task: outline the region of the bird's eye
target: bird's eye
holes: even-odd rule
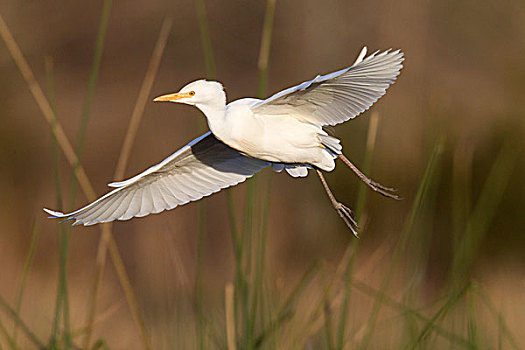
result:
[[[189,94],[189,96],[194,96],[195,94],[195,92],[194,91],[190,91]]]

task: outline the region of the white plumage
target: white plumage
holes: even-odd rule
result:
[[[335,200],[320,170],[329,171],[334,170],[336,157],[343,159],[370,187],[384,195],[396,198],[388,189],[368,179],[343,156],[340,141],[323,130],[322,126],[339,124],[359,115],[386,93],[386,89],[394,82],[402,67],[403,53],[399,51],[376,52],[365,58],[366,52],[364,48],[353,65],[340,71],[321,76],[282,91],[264,100],[245,98],[226,104],[226,96],[220,83],[211,81],[199,80],[186,85],[177,93],[160,96],[154,100],[184,103],[197,106],[206,116],[210,131],[191,142],[161,162],[129,180],[108,184],[115,189],[92,203],[76,211],[67,214],[43,209],[54,217],[74,220],[74,224],[89,225],[116,220],[125,220],[171,209],[190,201],[194,201],[230,186],[238,184],[268,165],[276,171],[286,170],[291,176],[302,177],[308,175],[308,169],[316,169],[336,210],[356,235],[355,224],[348,208]]]

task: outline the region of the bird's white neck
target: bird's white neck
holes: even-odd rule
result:
[[[214,101],[213,103],[197,104],[195,105],[206,117],[208,125],[213,134],[220,139],[222,134],[227,130],[224,130],[225,125],[226,107],[226,98],[224,94],[222,99]]]

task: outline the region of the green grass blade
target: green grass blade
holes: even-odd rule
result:
[[[106,33],[112,6],[112,0],[104,0],[103,2],[100,22],[95,45],[93,60],[88,81],[87,90],[84,101],[79,129],[77,133],[77,143],[75,149],[77,156],[77,162],[73,167],[73,172],[77,172],[76,171],[81,162],[87,125],[91,115],[91,109],[100,67]],[[70,209],[73,209],[76,195],[77,185],[76,179],[73,175],[70,186],[68,205]]]
[[[429,326],[431,330],[453,344],[463,347],[468,347],[471,345],[469,341],[458,335],[443,328],[423,315],[418,311],[395,300],[379,290],[373,288],[362,281],[354,280],[353,287],[359,291],[375,299],[381,298],[385,304],[397,310],[411,315],[418,320]]]
[[[477,319],[475,300],[472,290],[472,288],[470,288],[466,296],[467,308],[467,330],[468,338],[474,349],[480,349],[482,343],[480,340],[480,336],[478,328],[478,317]]]
[[[165,18],[163,22],[142,83],[139,92],[128,126],[121,149],[114,175],[116,181],[121,180],[124,175],[136,134],[142,118],[147,99],[150,94],[153,83],[157,74],[171,28],[173,21],[169,18]],[[111,233],[111,226],[103,226],[102,231],[97,250],[97,254],[95,274],[88,303],[88,312],[86,318],[86,330],[83,345],[83,349],[88,349],[90,345],[98,298],[98,293],[102,279],[103,272],[106,265],[107,249],[107,244],[106,239]],[[146,335],[143,325],[143,321],[138,319],[136,323],[142,335]],[[124,291],[129,300],[134,299],[132,290]],[[121,276],[127,279],[127,275],[125,271],[121,271]],[[149,342],[143,338],[144,347],[149,346]],[[127,304],[131,307],[137,303],[131,302]],[[139,315],[138,310],[134,310],[132,314]],[[123,286],[128,283],[122,283]]]
[[[54,79],[54,75],[53,62],[52,58],[48,56],[45,60],[46,82],[47,82],[48,100],[52,110],[54,117],[51,123],[51,131],[56,128],[57,123],[56,114],[56,92]],[[62,184],[60,172],[60,150],[58,142],[56,138],[52,134],[53,150],[53,163],[55,179],[55,187],[57,206],[55,207],[59,210],[63,210],[62,193]]]
[[[112,0],[105,0],[103,4],[100,23],[95,45],[93,61],[88,82],[87,90],[84,102],[79,129],[77,134],[78,136],[75,152],[77,156],[76,161],[73,165],[69,194],[68,208],[73,209],[76,196],[77,186],[77,180],[74,175],[78,170],[81,160],[87,126],[90,118],[93,99],[100,66],[104,43],[105,36],[112,4]],[[60,227],[58,232],[59,236],[59,284],[57,298],[53,336],[53,342],[57,341],[59,329],[60,314],[62,317],[64,332],[64,340],[67,347],[71,346],[72,342],[71,336],[67,282],[67,266],[69,243],[69,238],[71,231],[71,227]]]
[[[362,171],[366,174],[370,172],[376,140],[379,121],[379,115],[376,111],[370,115],[368,129],[366,147],[365,154],[362,167]],[[356,220],[362,225],[361,219],[365,208],[367,196],[370,190],[368,186],[363,182],[361,181],[359,185],[355,215]]]
[[[23,297],[25,292],[27,278],[31,269],[40,235],[40,228],[38,222],[33,223],[33,229],[32,236],[28,253],[25,260],[21,279],[20,284],[16,298],[15,305],[15,312],[19,315],[21,309]],[[18,326],[19,326],[18,322],[15,322],[12,335],[13,343],[16,349]]]
[[[461,286],[462,281],[468,280],[468,275],[472,264],[480,248],[481,243],[489,232],[489,228],[509,182],[515,166],[518,157],[518,153],[515,146],[512,141],[505,141],[500,150],[489,172],[475,206],[470,217],[464,234],[458,248],[459,250],[455,253],[451,273],[452,285],[457,288]]]
[[[198,224],[197,251],[197,266],[195,286],[195,302],[197,317],[197,335],[198,349],[202,350],[205,349],[205,336],[206,338],[205,329],[204,307],[203,284],[204,275],[203,263],[205,254],[204,249],[206,234],[206,202],[202,202],[199,207]]]
[[[2,309],[7,316],[11,318],[14,322],[18,324],[20,329],[27,337],[38,349],[42,349],[46,348],[43,343],[20,318],[16,311],[11,308],[4,298],[0,294],[0,309]]]
[[[204,313],[203,284],[203,266],[204,248],[206,233],[206,200],[202,199],[199,204],[198,230],[197,249],[197,265],[195,291],[195,298],[197,318],[197,339],[198,349],[205,349],[205,341],[206,335]],[[208,26],[207,14],[204,0],[195,0],[195,7],[198,20],[202,46],[207,78],[212,79],[216,79],[215,63],[211,38]],[[204,120],[199,118],[197,122],[197,126],[199,130],[206,130],[206,124]]]
[[[275,16],[275,12],[276,0],[267,0],[266,12],[263,27],[261,44],[259,53],[258,66],[258,79],[256,93],[257,98],[263,98],[266,91],[268,75],[269,59],[270,52],[274,18]]]
[[[520,349],[516,337],[512,332],[506,322],[502,314],[498,311],[496,307],[489,297],[487,293],[477,284],[473,284],[473,288],[474,292],[478,295],[489,311],[497,320],[500,331],[502,333],[503,337],[507,339],[508,343],[512,348],[516,350]]]
[[[295,307],[303,293],[308,287],[318,273],[321,266],[320,262],[316,262],[307,270],[292,292],[290,294],[280,309],[275,320],[272,321],[268,327],[262,330],[260,334],[256,337],[255,346],[256,349],[260,348],[263,344],[270,336],[272,334],[279,329],[285,321],[289,320],[293,315],[295,311]]]
[[[344,289],[343,302],[339,319],[337,334],[337,344],[336,349],[343,349],[345,341],[346,331],[346,326],[348,317],[350,301],[352,289],[351,287],[353,278],[355,262],[357,255],[359,244],[359,240],[351,240],[349,250],[349,258],[345,268],[344,279]],[[362,169],[365,174],[370,173],[378,128],[379,116],[376,111],[370,116],[367,137],[365,154]],[[364,182],[360,182],[359,187],[355,216],[356,221],[363,226],[364,222],[362,219],[366,203],[366,200],[369,189]]]
[[[14,336],[11,336],[7,331],[7,330],[1,321],[0,319],[0,336],[2,336],[6,341],[10,349],[16,350],[18,348],[15,341]],[[0,350],[2,350],[3,349],[1,345],[2,344],[0,341]]]
[[[64,256],[67,256],[67,246],[63,245],[66,233],[62,225],[56,224],[57,241],[59,242],[59,272],[55,311],[51,341],[51,346],[54,346],[58,341],[61,320],[64,320],[65,333],[67,337],[69,327],[68,306]],[[54,116],[51,127],[55,127],[57,123],[56,114],[56,100],[53,65],[51,58],[47,58],[45,62],[46,72],[46,83],[48,91],[48,100]],[[62,209],[62,200],[60,176],[59,161],[60,158],[57,139],[53,138],[54,156],[55,190],[58,209]]]
[[[246,332],[246,344],[247,348],[252,348],[254,344],[256,334],[256,321],[264,287],[264,269],[268,231],[267,233],[267,227],[268,215],[270,203],[271,185],[271,174],[268,174],[266,183],[258,188],[258,177],[253,179],[249,184],[250,188],[247,194],[246,202],[248,209],[245,218],[247,222],[246,231],[246,249],[250,255],[247,260],[247,264],[253,264],[253,280],[251,286],[251,293],[248,297],[251,305],[247,315],[245,334]],[[276,0],[267,0],[264,21],[262,31],[258,62],[258,78],[256,96],[259,98],[263,98],[266,92],[273,27],[275,12]],[[246,272],[251,274],[252,268],[247,266]],[[255,238],[255,245],[252,250],[252,237]],[[252,213],[254,208],[256,208],[256,214]],[[262,200],[257,201],[258,198]]]
[[[423,344],[421,344],[430,333],[430,332],[434,327],[437,322],[441,319],[456,305],[459,300],[463,297],[470,287],[471,286],[467,285],[462,290],[457,293],[453,293],[450,297],[448,297],[443,306],[436,312],[432,318],[427,321],[425,326],[415,341],[409,349],[414,349]],[[470,349],[474,344],[470,342],[470,337],[468,341]]]
[[[209,30],[206,9],[204,0],[195,0],[195,4],[197,16],[198,20],[204,59],[208,79],[216,79],[216,74],[215,61],[213,51],[212,42]]]
[[[441,154],[444,146],[444,138],[440,138],[436,143],[433,150],[429,161],[423,176],[410,212],[399,239],[395,246],[392,258],[380,288],[381,293],[374,301],[369,319],[366,326],[364,335],[359,347],[361,349],[366,349],[369,345],[370,341],[372,337],[379,312],[384,301],[384,296],[392,278],[395,270],[401,258],[401,254],[405,247],[414,225],[416,219],[428,194],[430,187],[434,181]]]

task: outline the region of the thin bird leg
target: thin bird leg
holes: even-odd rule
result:
[[[359,169],[342,154],[338,154],[337,156],[366,184],[372,189],[377,192],[384,196],[398,200],[402,199],[397,195],[389,192],[397,191],[396,189],[387,187],[375,182],[362,173]]]
[[[355,220],[352,215],[353,214],[352,210],[347,207],[343,204],[337,201],[335,197],[329,187],[321,171],[316,168],[316,171],[330,200],[334,208],[345,223],[356,237],[359,238],[357,232],[358,226]]]

